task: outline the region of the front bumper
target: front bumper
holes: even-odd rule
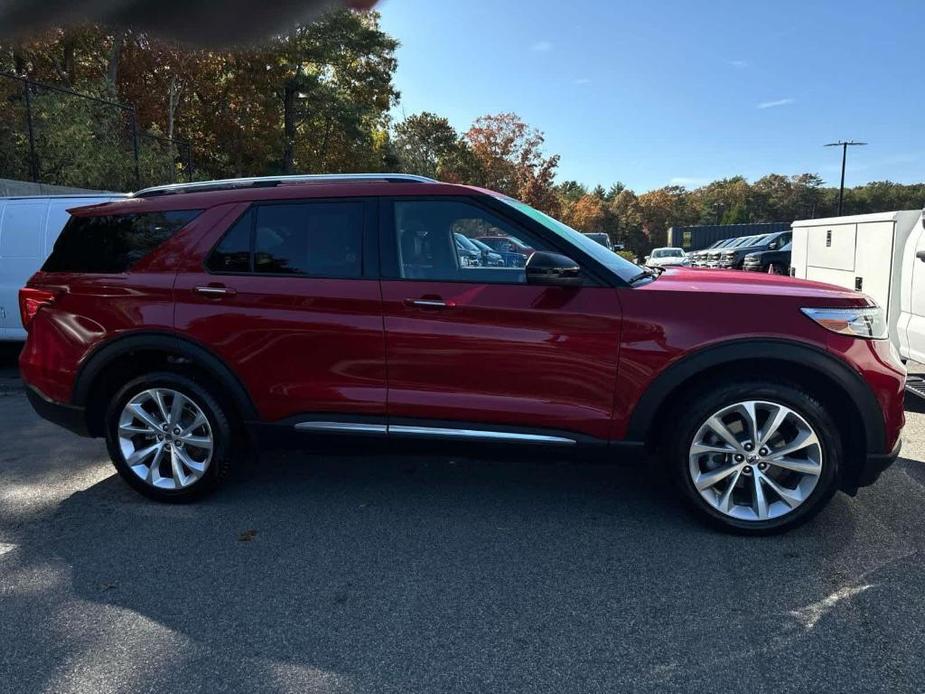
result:
[[[32,407],[39,416],[51,422],[82,436],[90,437],[87,427],[85,408],[61,403],[48,399],[43,393],[33,386],[27,384],[26,393]]]

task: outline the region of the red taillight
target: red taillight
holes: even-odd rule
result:
[[[20,290],[19,295],[19,299],[22,323],[24,328],[28,329],[31,322],[41,307],[49,305],[54,301],[56,297],[55,293],[45,290],[26,287]]]

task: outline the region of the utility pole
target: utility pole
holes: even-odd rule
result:
[[[840,141],[829,143],[823,146],[830,147],[834,147],[839,146],[843,148],[843,153],[841,171],[841,179],[839,193],[837,215],[842,216],[844,192],[845,176],[847,148],[850,146],[863,146],[868,143],[862,142],[850,141]]]

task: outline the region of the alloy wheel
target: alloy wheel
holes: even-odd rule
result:
[[[756,522],[779,518],[793,512],[807,500],[819,482],[823,464],[822,449],[819,438],[813,428],[801,414],[782,404],[768,401],[748,400],[727,406],[707,418],[694,437],[689,449],[689,472],[695,488],[704,500],[720,513],[736,519]]]
[[[155,388],[140,392],[128,401],[121,412],[118,427],[118,442],[126,464],[132,472],[149,485],[163,489],[180,489],[188,487],[202,478],[210,465],[214,444],[212,429],[202,409],[188,396],[170,388]]]

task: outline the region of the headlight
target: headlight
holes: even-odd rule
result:
[[[851,336],[872,339],[886,339],[888,335],[888,328],[883,309],[878,306],[862,308],[805,308],[801,309],[803,313],[820,325],[830,331]]]

